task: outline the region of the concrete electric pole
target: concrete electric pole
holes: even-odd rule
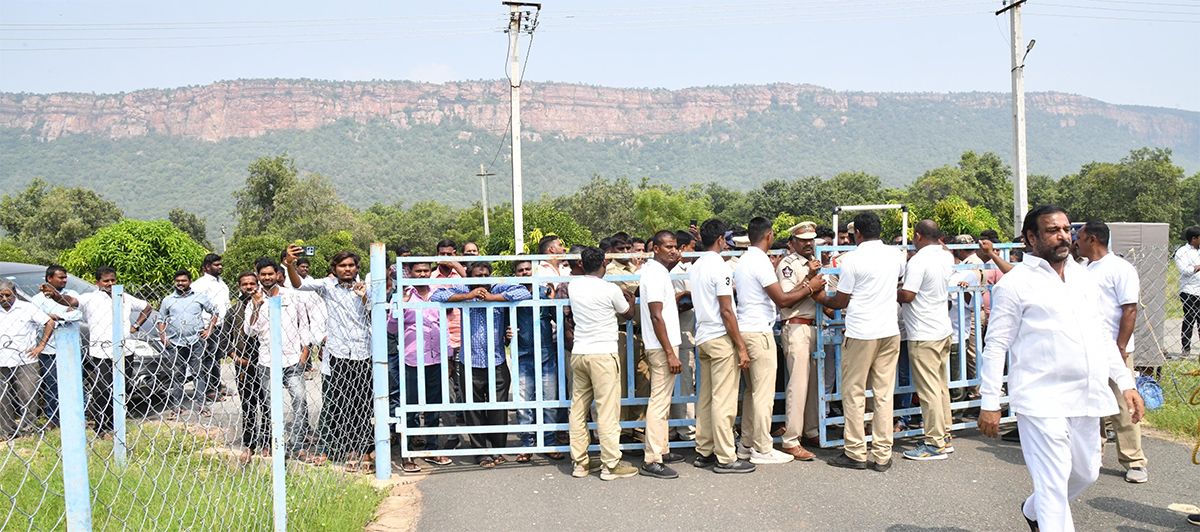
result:
[[[524,254],[523,213],[523,193],[521,168],[520,100],[521,67],[519,56],[519,34],[524,31],[532,35],[537,23],[537,14],[540,10],[540,3],[513,2],[507,1],[501,3],[510,7],[510,18],[507,32],[509,36],[510,84],[511,102],[511,134],[514,222],[515,254]],[[533,7],[533,11],[521,9]]]
[[[1026,147],[1026,130],[1024,80],[1023,72],[1024,60],[1035,41],[1030,41],[1028,48],[1023,47],[1020,7],[1027,0],[1017,0],[1011,3],[1005,0],[1005,7],[996,12],[997,17],[1007,11],[1010,16],[1011,63],[1013,120],[1014,170],[1014,234],[1020,234],[1024,216],[1028,211],[1028,181]]]
[[[489,214],[489,209],[487,195],[487,178],[496,174],[491,173],[487,173],[482,162],[480,165],[480,173],[476,175],[481,178],[482,184],[482,199],[483,219],[485,235],[486,236],[490,235]]]

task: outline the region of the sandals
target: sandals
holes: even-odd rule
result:
[[[327,460],[327,456],[323,454],[318,454],[314,455],[306,450],[301,450],[292,454],[290,458],[316,466],[320,466],[325,464]]]
[[[433,457],[429,457],[423,458],[426,462],[436,466],[443,466],[452,464],[453,462],[451,459],[445,456],[437,456]]]
[[[516,454],[515,462],[520,463],[527,463],[531,461],[532,455],[527,453]]]
[[[550,452],[545,455],[552,460],[561,460],[565,458],[565,454],[561,452],[553,451],[555,452]]]
[[[509,461],[502,455],[497,455],[494,457],[494,461],[496,465],[499,465],[507,463]]]
[[[479,459],[478,464],[481,468],[488,469],[494,468],[496,466],[496,462],[490,457]]]
[[[401,468],[404,473],[417,473],[421,472],[421,468],[415,461],[409,458],[403,460],[401,464]]]
[[[894,433],[899,433],[908,430],[907,424],[903,420],[898,420],[894,426]]]
[[[343,464],[344,471],[348,473],[354,473],[359,471],[362,463],[362,461],[356,453],[349,453],[347,456]]]

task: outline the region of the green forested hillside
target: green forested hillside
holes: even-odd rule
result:
[[[53,184],[85,187],[99,192],[134,218],[164,218],[176,207],[207,217],[209,234],[216,241],[222,223],[232,227],[233,191],[244,184],[248,165],[260,157],[288,153],[302,172],[322,174],[330,179],[341,199],[354,208],[431,199],[459,207],[479,200],[479,180],[475,176],[481,163],[497,174],[490,187],[492,204],[511,199],[508,150],[501,137],[457,121],[403,128],[381,121],[366,123],[343,121],[309,131],[274,131],[257,138],[235,138],[214,142],[154,134],[122,139],[74,135],[43,142],[23,130],[0,129],[0,193],[15,193],[37,176]],[[524,145],[524,181],[526,198],[570,195],[588,182],[594,174],[669,184],[716,183],[732,189],[751,189],[769,180],[860,171],[880,176],[885,187],[901,187],[933,168],[956,164],[963,151],[994,152],[1010,163],[1011,130],[1008,107],[976,109],[925,99],[881,99],[877,108],[856,106],[845,112],[814,106],[776,106],[738,121],[716,122],[701,130],[681,134],[597,142],[562,138],[550,132],[527,131]],[[1029,112],[1029,174],[1045,174],[1057,179],[1092,161],[1116,161],[1134,149],[1154,144],[1135,136],[1112,120],[1091,116],[1076,116],[1072,127],[1063,127],[1060,116],[1034,111]],[[1200,138],[1187,145],[1173,146],[1172,160],[1190,175],[1200,168]],[[1160,113],[1183,114],[1188,121],[1200,120],[1200,113],[1160,109]]]

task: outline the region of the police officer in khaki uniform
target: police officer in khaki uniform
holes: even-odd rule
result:
[[[634,393],[631,397],[650,397],[650,368],[644,357],[644,349],[640,332],[640,315],[636,312],[630,320],[634,329],[632,367],[635,373],[634,380]],[[628,372],[630,368],[630,359],[627,353],[628,345],[625,319],[618,317],[618,355],[620,367],[621,399],[630,397],[628,387]],[[605,277],[637,275],[638,268],[633,259],[613,259],[606,265]],[[646,405],[641,405],[621,407],[621,421],[640,421],[645,419]],[[613,253],[632,253],[632,240],[622,232],[613,237],[620,237],[614,248]],[[636,296],[639,292],[640,282],[633,280],[613,281],[622,290]],[[644,429],[623,429],[622,434],[639,438]]]
[[[782,450],[801,461],[811,461],[816,456],[801,445],[801,437],[815,439],[818,435],[816,361],[812,355],[816,349],[815,322],[817,305],[810,297],[806,297],[792,307],[780,308],[782,324],[781,342],[785,350],[787,369],[785,432],[782,437]],[[782,291],[787,292],[798,286],[817,282],[820,265],[814,254],[815,222],[802,222],[789,229],[790,237],[788,243],[791,253],[780,262],[776,271]]]

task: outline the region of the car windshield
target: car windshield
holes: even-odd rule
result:
[[[45,276],[43,272],[29,272],[13,273],[0,276],[0,278],[13,282],[16,286],[18,291],[23,298],[27,300],[33,296],[40,292],[40,285],[45,283]],[[81,294],[92,291],[96,289],[95,285],[87,282],[77,277],[69,276],[66,288]]]

